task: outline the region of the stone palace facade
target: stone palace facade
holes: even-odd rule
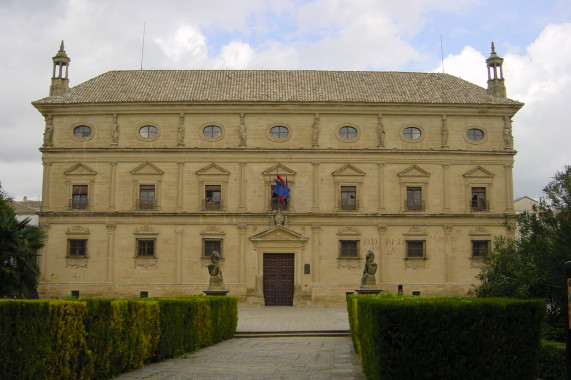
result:
[[[385,292],[395,292],[400,284],[406,293],[465,295],[476,282],[482,255],[492,246],[494,236],[511,233],[504,227],[505,216],[514,213],[512,179],[513,160],[512,117],[524,104],[506,98],[501,58],[493,51],[488,61],[488,90],[447,74],[365,71],[266,70],[147,70],[107,72],[70,89],[68,77],[69,61],[62,45],[54,59],[50,96],[32,103],[46,119],[43,146],[43,200],[39,223],[49,236],[40,256],[41,277],[39,291],[41,296],[130,297],[195,295],[208,289],[210,253],[220,252],[224,283],[230,294],[249,304],[270,305],[329,304],[344,302],[346,292],[358,288],[367,250],[374,251],[378,267],[375,283]],[[273,193],[278,175],[290,191],[290,198],[281,198]]]

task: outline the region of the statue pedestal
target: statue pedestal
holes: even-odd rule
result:
[[[359,288],[354,290],[359,294],[378,294],[382,292],[384,290],[380,289],[364,288]]]
[[[224,286],[222,277],[216,276],[211,276],[210,279],[210,284],[208,290],[202,291],[207,295],[225,296],[229,291],[230,290],[226,290]]]
[[[206,295],[213,296],[224,296],[230,291],[228,290],[206,290],[204,291],[203,291]]]

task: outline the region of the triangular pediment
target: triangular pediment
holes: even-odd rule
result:
[[[397,174],[400,177],[428,177],[431,175],[428,172],[416,165],[413,165]]]
[[[160,175],[164,174],[164,171],[160,169],[156,166],[150,162],[146,162],[142,164],[141,164],[131,171],[131,174],[136,175]]]
[[[86,165],[81,163],[77,163],[68,169],[63,173],[66,175],[95,175],[98,173],[97,172]]]
[[[277,164],[265,170],[262,174],[266,176],[274,176],[279,175],[283,177],[284,176],[293,176],[297,173],[296,172],[285,166],[281,164]]]
[[[231,173],[219,166],[213,163],[196,172],[197,175],[228,175]]]
[[[332,175],[335,176],[363,176],[366,174],[365,173],[357,168],[350,164],[347,164],[333,172]]]
[[[258,233],[250,237],[250,240],[255,242],[268,241],[297,242],[308,241],[308,238],[295,231],[283,226],[279,225],[271,228]]]
[[[464,174],[463,176],[467,178],[493,178],[494,174],[480,166],[478,166]]]

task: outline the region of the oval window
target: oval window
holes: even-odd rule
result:
[[[283,126],[275,126],[270,129],[270,134],[273,138],[280,139],[286,138],[288,136],[289,132],[287,128]]]
[[[156,137],[157,133],[157,128],[154,126],[150,125],[146,125],[146,126],[141,127],[139,131],[141,137],[146,138],[152,138]]]
[[[353,127],[349,126],[344,126],[339,129],[339,136],[344,139],[354,139],[357,135],[357,129]]]
[[[413,127],[408,127],[403,130],[403,136],[407,139],[414,140],[419,139],[421,135],[421,131],[419,128]]]
[[[467,131],[467,136],[470,140],[475,141],[479,141],[483,139],[484,137],[484,133],[482,130],[475,128],[473,128]]]
[[[73,132],[75,137],[82,138],[86,138],[90,136],[92,131],[90,126],[82,125],[74,128]]]
[[[217,138],[221,136],[222,132],[222,131],[221,127],[214,125],[209,125],[211,126],[207,126],[203,129],[203,133],[205,137],[210,138]]]

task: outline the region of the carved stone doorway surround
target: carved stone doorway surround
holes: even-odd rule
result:
[[[293,306],[297,305],[301,303],[303,294],[302,293],[302,286],[303,266],[304,262],[312,262],[307,255],[307,244],[308,238],[293,230],[281,225],[277,225],[256,234],[250,237],[254,247],[253,252],[256,258],[256,265],[255,274],[257,279],[256,284],[255,294],[248,296],[248,301],[264,305],[263,280],[263,276],[264,254],[271,254],[288,253],[293,254],[294,260],[294,281]]]

